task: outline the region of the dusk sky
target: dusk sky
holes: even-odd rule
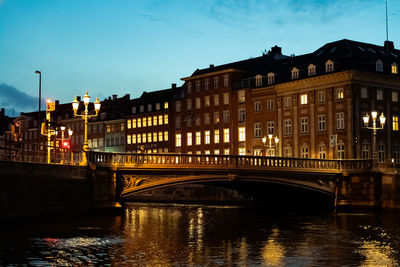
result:
[[[86,89],[94,99],[97,95],[101,100],[113,94],[121,96],[130,93],[132,98],[139,97],[143,92],[169,88],[172,83],[182,84],[180,78],[189,76],[198,68],[205,68],[212,64],[217,65],[259,56],[274,45],[281,46],[284,54],[300,54],[312,52],[326,43],[346,38],[358,41],[382,45],[386,38],[385,23],[385,0],[347,0],[294,0],[202,1],[184,0],[180,1],[82,0],[0,0],[0,106],[9,109],[14,108],[19,111],[37,111],[38,87],[38,76],[34,70],[42,71],[42,98],[59,99],[61,103],[71,102],[76,95],[83,95]],[[388,0],[389,38],[398,50],[400,46],[400,0]]]

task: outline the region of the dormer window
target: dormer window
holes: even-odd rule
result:
[[[268,83],[269,85],[274,83],[275,81],[275,74],[274,73],[270,73],[266,76],[268,76]]]
[[[258,87],[262,86],[262,76],[260,75],[256,75],[255,77],[255,81],[256,87]]]
[[[316,74],[316,66],[314,64],[310,64],[308,67],[308,76],[312,76]]]
[[[329,60],[325,63],[326,71],[326,72],[330,72],[334,71],[334,65],[332,61],[330,60]]]
[[[394,74],[398,74],[398,67],[397,63],[393,63],[391,66],[391,73]]]
[[[383,64],[381,60],[377,60],[379,61],[376,61],[376,71],[381,72],[383,72]]]
[[[294,67],[291,72],[291,78],[294,79],[298,79],[299,77],[299,70],[295,67]]]

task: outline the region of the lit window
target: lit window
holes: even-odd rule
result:
[[[160,131],[158,133],[158,138],[159,142],[162,142],[163,140],[163,133],[164,132]]]
[[[224,155],[229,155],[230,153],[230,149],[229,148],[225,148],[224,151]]]
[[[327,72],[332,72],[334,69],[334,65],[332,61],[330,60],[328,60],[325,64],[326,73]]]
[[[318,149],[319,153],[319,159],[326,159],[326,148],[324,144],[320,144],[322,145],[319,145]]]
[[[151,127],[152,125],[152,117],[148,117],[147,119],[148,123],[148,126]]]
[[[308,146],[306,145],[305,145],[301,147],[301,157],[304,158],[308,158],[309,156]]]
[[[292,79],[296,79],[299,78],[299,70],[297,68],[293,68],[291,72],[291,77]]]
[[[273,73],[269,73],[268,76],[268,83],[269,85],[274,83],[275,81],[275,74]]]
[[[150,144],[152,141],[152,133],[148,132],[150,133],[147,133],[147,140]]]
[[[131,140],[132,136],[131,135],[127,135],[127,144],[131,144]]]
[[[141,121],[142,122],[141,118],[138,118],[137,121],[137,127],[140,128],[142,127]]]
[[[147,137],[146,133],[142,133],[142,143],[146,143],[147,141]]]
[[[168,124],[168,114],[164,114],[164,123],[165,125]]]
[[[255,123],[254,124],[254,137],[261,137],[262,133],[261,132],[261,123],[257,122]]]
[[[246,149],[244,147],[240,147],[239,149],[238,147],[238,154],[244,156],[246,155]]]
[[[157,132],[153,132],[153,142],[157,142]]]
[[[336,129],[344,129],[344,113],[342,112],[338,112],[340,113],[336,113]]]
[[[199,132],[196,132],[196,139],[195,142],[196,140],[196,145],[200,145],[201,143],[201,132],[197,131]]]
[[[316,74],[316,66],[312,64],[311,63],[308,67],[308,76],[311,76]]]
[[[378,60],[376,63],[376,71],[381,72],[383,72],[383,64],[381,60]]]
[[[168,102],[164,102],[164,109],[168,109]]]
[[[326,116],[324,115],[318,115],[318,131],[325,131],[326,129]]]
[[[210,136],[210,131],[208,130],[204,132],[204,143],[206,144],[210,144],[211,137]]]
[[[210,96],[205,96],[204,99],[204,103],[205,107],[209,107],[210,105]]]
[[[214,143],[216,144],[220,142],[220,138],[219,131],[218,129],[216,130],[214,130]]]
[[[176,134],[175,143],[176,147],[181,147],[181,140],[182,142],[181,138],[181,134]]]
[[[218,124],[220,120],[219,117],[219,111],[215,111],[217,112],[214,112],[214,121],[213,119],[214,123],[214,124]]]
[[[307,133],[308,131],[308,118],[306,117],[304,117],[300,119],[301,131],[301,133]]]
[[[344,89],[342,88],[336,88],[336,99],[344,99]]]
[[[147,119],[148,118],[144,117],[142,119],[142,125],[143,127],[147,127]]]
[[[137,141],[136,134],[132,134],[132,144],[136,144]]]
[[[157,118],[157,117],[155,114],[153,117],[153,125],[156,126],[157,126],[157,121],[158,123]],[[150,122],[151,121],[151,117],[149,117]],[[149,126],[151,126],[150,123]]]
[[[399,131],[399,117],[397,116],[392,116],[392,130],[395,131]]]
[[[393,74],[397,74],[398,72],[398,67],[396,63],[393,63],[391,66],[391,73]]]
[[[244,142],[246,140],[245,131],[245,127],[239,127],[238,130],[238,141],[240,142]]]
[[[223,131],[224,133],[224,143],[229,143],[230,141],[230,139],[229,128],[225,128]]]
[[[393,91],[392,94],[392,102],[398,102],[398,92],[397,91]]]
[[[218,149],[214,149],[214,155],[219,155],[220,154],[220,150]]]
[[[300,104],[302,105],[306,105],[308,101],[307,102],[308,98],[307,100],[307,94],[301,94],[300,99]]]
[[[160,115],[158,117],[158,123],[159,125],[163,125],[163,117],[164,116]]]
[[[169,136],[168,135],[168,131],[164,131],[164,141],[168,141]]]

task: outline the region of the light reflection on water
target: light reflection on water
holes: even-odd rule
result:
[[[400,219],[398,214],[373,214],[293,213],[285,213],[262,209],[192,205],[132,204],[126,208],[123,216],[99,216],[87,218],[79,218],[29,225],[19,226],[14,229],[2,229],[0,244],[0,266],[7,265],[29,264],[34,266],[55,265],[83,265],[87,266],[104,265],[177,266],[283,266],[287,265],[320,266],[356,265],[361,266],[400,266]]]

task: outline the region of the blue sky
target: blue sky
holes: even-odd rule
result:
[[[123,95],[129,93],[133,97],[139,97],[143,91],[151,91],[170,87],[171,83],[181,84],[180,78],[190,76],[195,69],[259,56],[275,44],[281,46],[285,54],[301,54],[311,52],[326,43],[344,38],[381,45],[385,39],[385,0],[347,0],[248,0],[241,1],[145,0],[0,0],[0,106],[25,111],[37,110],[38,76],[34,73],[36,69],[42,70],[42,94],[44,98],[58,99],[63,103],[72,101],[75,95],[83,95],[87,88],[91,96],[102,99],[113,94]],[[396,48],[400,48],[400,0],[388,0],[389,14],[389,39],[393,41]]]

